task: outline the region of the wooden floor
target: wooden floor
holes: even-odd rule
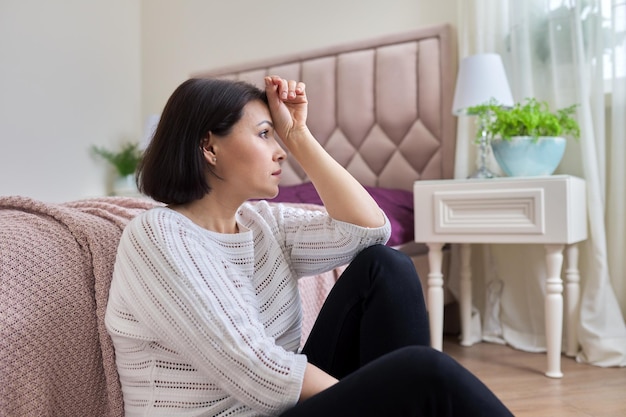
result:
[[[480,343],[470,347],[460,347],[457,337],[445,337],[443,349],[476,375],[508,406],[516,417],[626,417],[626,368],[604,368],[578,363],[572,358],[563,356],[561,365],[564,375],[563,379],[552,379],[545,376],[546,358],[545,353],[527,353],[505,346],[489,343]]]

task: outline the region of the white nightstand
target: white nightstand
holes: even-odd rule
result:
[[[580,298],[577,243],[587,238],[586,192],[584,180],[567,174],[541,177],[506,177],[490,179],[468,179],[421,181],[416,181],[414,185],[415,241],[426,243],[429,248],[428,304],[432,347],[442,350],[443,312],[443,276],[441,272],[442,246],[446,243],[461,243],[461,265],[460,300],[462,339],[463,346],[471,344],[469,337],[471,314],[471,273],[470,269],[471,243],[524,243],[545,245],[547,270],[545,308],[547,356],[547,377],[562,378],[560,359],[562,340],[563,306],[563,284],[561,278],[564,248],[567,254],[568,264],[566,271],[568,335],[566,354],[574,356],[578,348],[576,325]]]

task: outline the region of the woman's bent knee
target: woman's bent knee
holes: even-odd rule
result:
[[[412,274],[416,274],[414,265],[410,257],[406,254],[398,250],[385,245],[378,244],[369,247],[360,252],[352,262],[359,263],[365,263],[374,266],[378,265],[393,270],[410,272]]]
[[[447,376],[459,366],[457,362],[447,355],[428,346],[406,346],[388,354],[390,363],[399,373],[407,376],[408,378],[420,380],[426,378],[432,381],[436,380],[440,376]]]

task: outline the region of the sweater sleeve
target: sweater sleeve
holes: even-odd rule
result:
[[[361,250],[376,244],[385,244],[391,236],[391,224],[383,211],[385,222],[381,227],[375,228],[363,227],[333,219],[323,210],[312,210],[304,206],[284,204],[269,204],[263,200],[254,205],[254,212],[262,217],[265,221],[249,220],[252,225],[269,227],[259,232],[267,236],[273,236],[277,240],[296,275],[301,277],[319,274],[349,263]]]
[[[263,414],[272,415],[295,404],[298,400],[306,365],[306,357],[286,350],[276,344],[273,338],[267,335],[251,304],[254,294],[245,285],[246,276],[237,276],[237,270],[218,254],[208,252],[200,237],[200,231],[184,227],[166,210],[153,210],[131,222],[124,232],[116,264],[116,273],[128,299],[128,305],[137,319],[148,327],[156,336],[172,346],[195,367],[203,373],[211,376],[222,389],[251,408]]]

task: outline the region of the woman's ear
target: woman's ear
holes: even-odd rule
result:
[[[205,158],[209,164],[214,165],[216,164],[217,160],[213,143],[213,135],[209,132],[202,142],[201,147]]]

